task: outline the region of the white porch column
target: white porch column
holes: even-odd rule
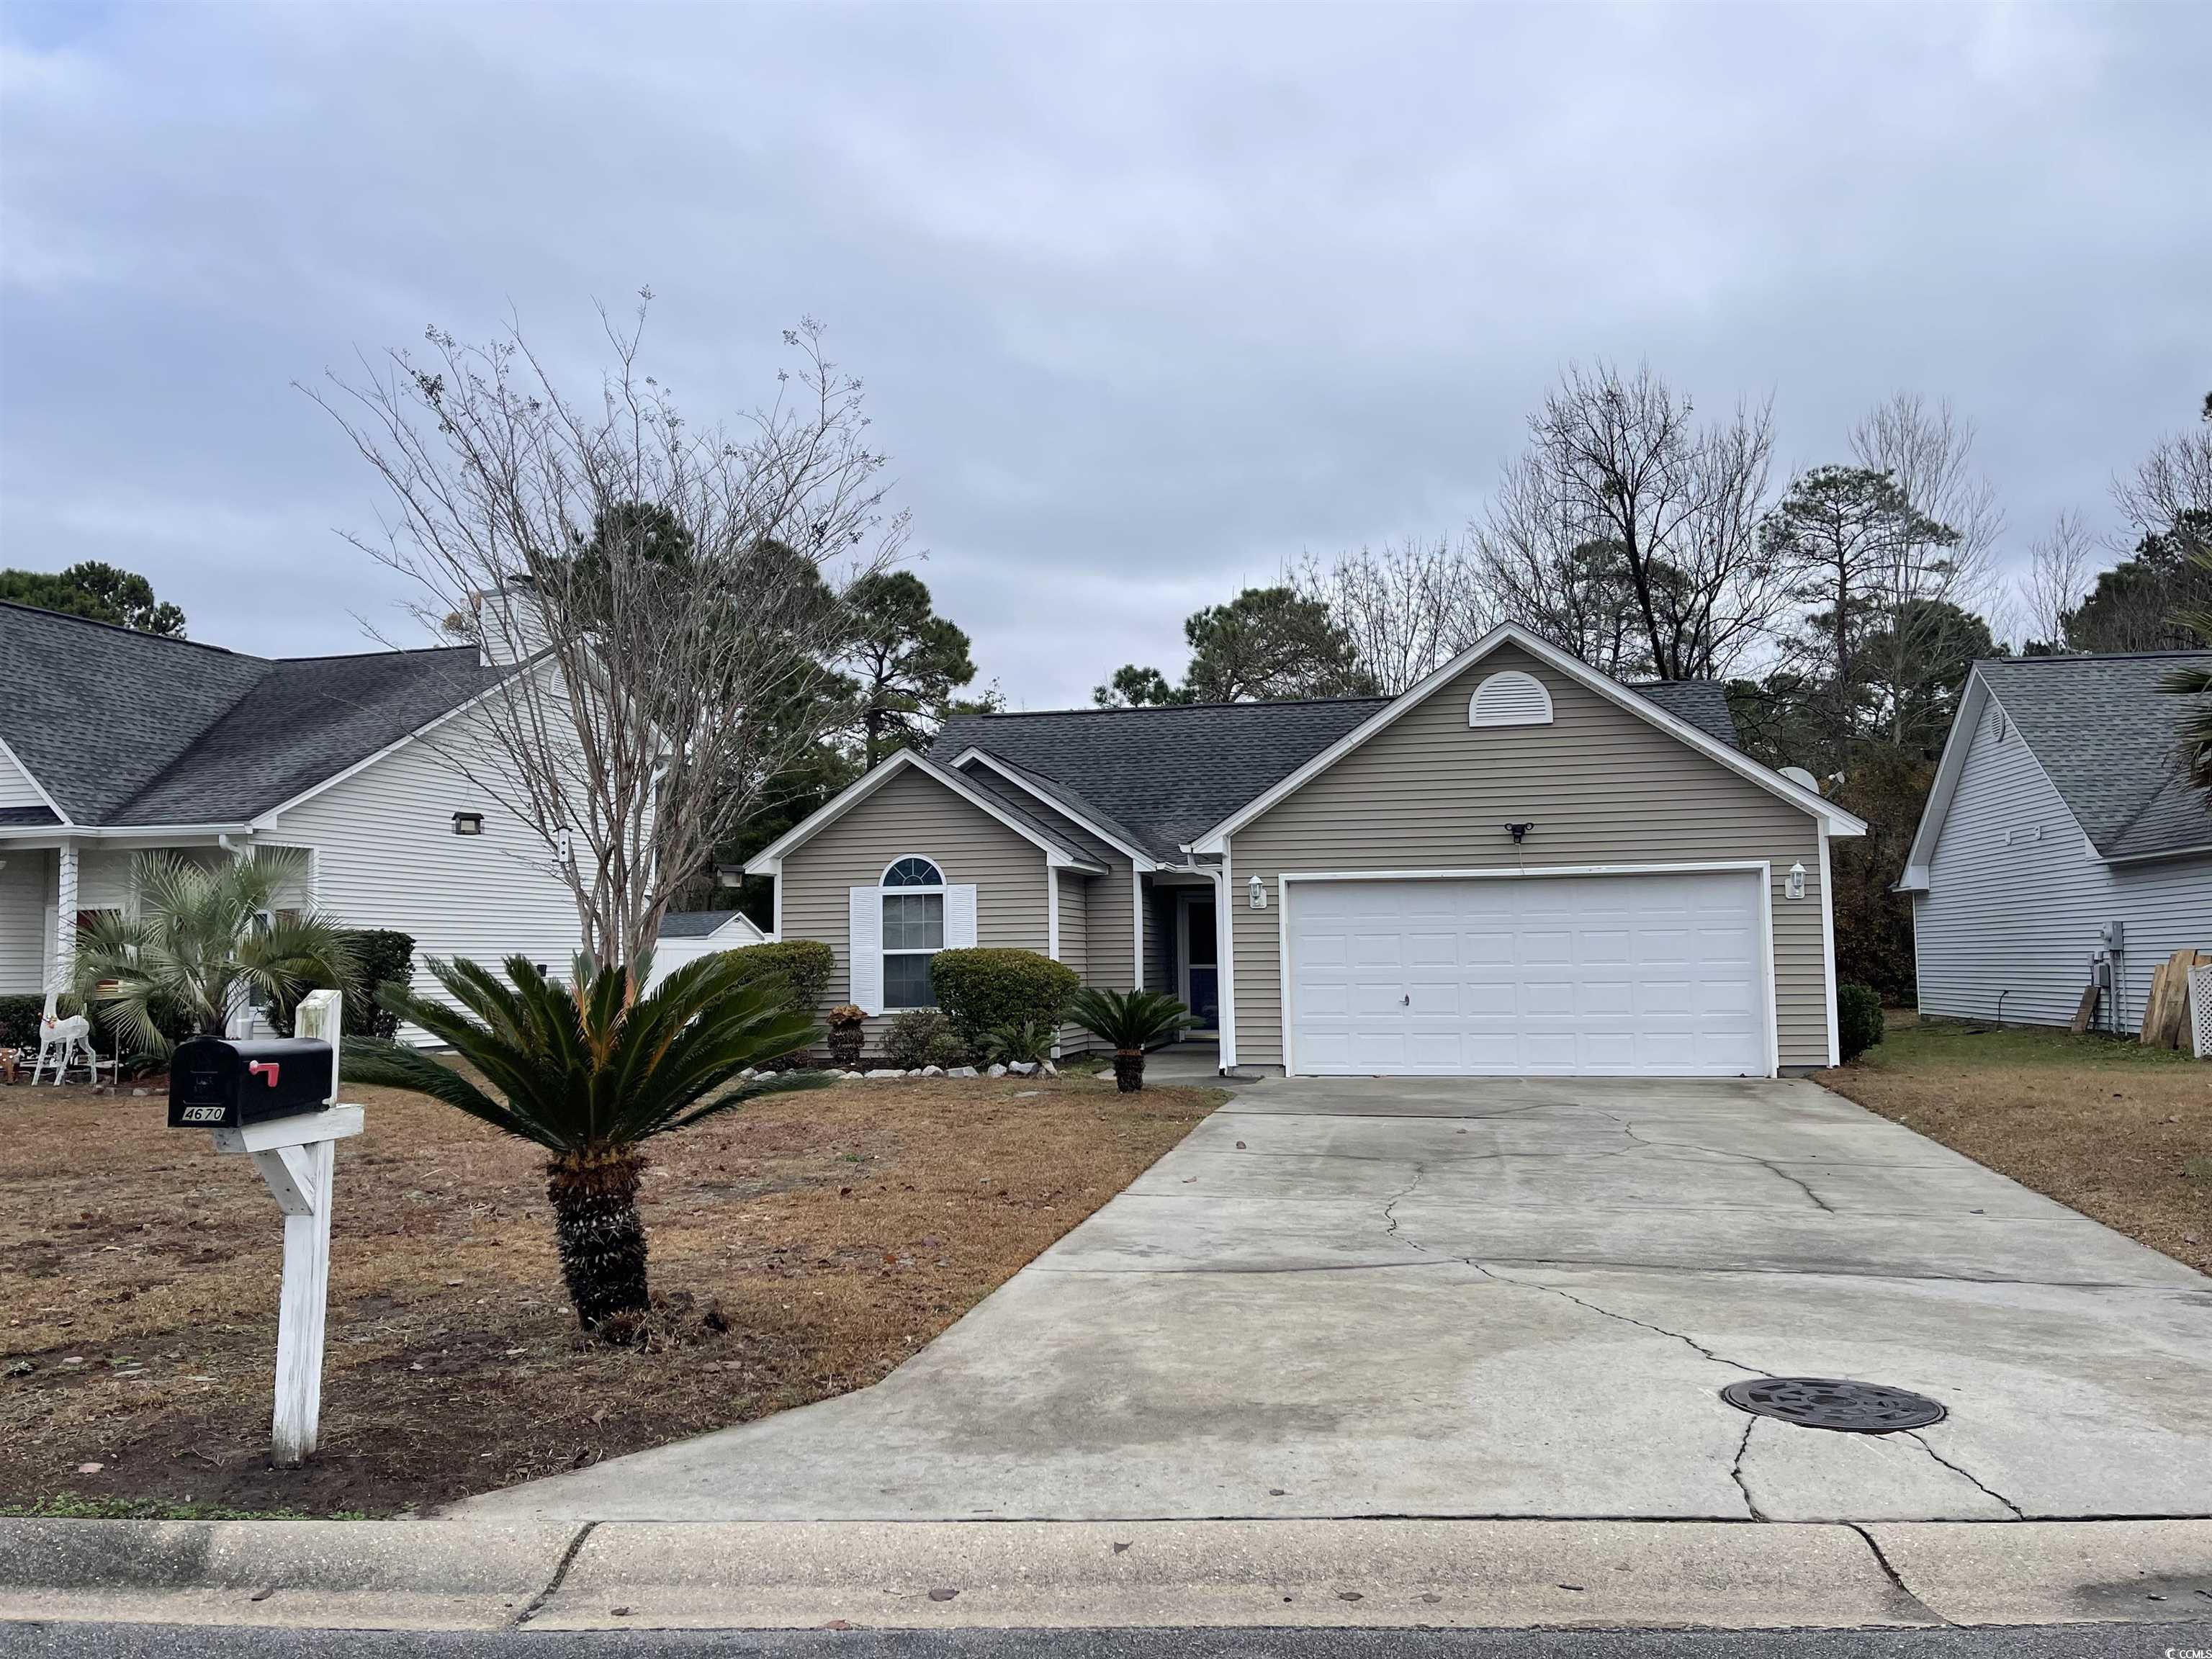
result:
[[[64,841],[58,848],[58,895],[52,967],[47,990],[57,993],[68,991],[73,979],[78,904],[79,849],[75,842]]]

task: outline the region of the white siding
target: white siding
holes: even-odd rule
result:
[[[44,806],[47,804],[27,775],[9,752],[0,750],[0,808]]]
[[[349,927],[404,931],[416,940],[416,989],[435,988],[420,964],[424,956],[463,957],[492,963],[520,953],[565,978],[583,938],[570,891],[546,866],[549,854],[527,825],[472,784],[437,749],[412,741],[284,815],[260,840],[274,843],[314,845],[318,851],[315,875],[318,904]],[[465,811],[484,815],[481,836],[454,835],[453,816]],[[443,730],[441,743],[453,746],[466,740],[457,722]]]
[[[2156,965],[2181,947],[2212,948],[2212,858],[2198,857],[2115,866],[2100,863],[2039,764],[1993,697],[1969,743],[1956,790],[1930,861],[1929,891],[1914,897],[1919,1008],[1931,1015],[1995,1019],[2009,1022],[2063,1025],[2073,1018],[2105,922],[2124,923],[2126,945],[2117,1000],[2121,1030],[2136,1030]],[[2113,1010],[2105,1008],[2099,1023],[2110,1024]]]
[[[0,994],[28,995],[42,992],[46,955],[45,935],[46,907],[54,900],[56,878],[54,853],[49,849],[16,847],[0,850],[6,861],[0,870]]]

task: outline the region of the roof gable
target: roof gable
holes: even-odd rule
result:
[[[2212,802],[2190,784],[2179,762],[2180,725],[2191,700],[2160,689],[2160,682],[2176,667],[2212,667],[2212,652],[2087,655],[1984,660],[1975,665],[1950,734],[1899,885],[1909,890],[1924,890],[1936,842],[1955,795],[1973,732],[1991,698],[2002,708],[2101,860],[2164,857],[2212,846]]]
[[[915,750],[901,749],[748,860],[746,874],[775,874],[782,859],[893,780],[911,771],[921,773],[1041,849],[1050,864],[1100,870],[1087,849],[1051,825],[1014,792],[988,790],[979,781]]]
[[[495,685],[503,671],[483,667],[473,647],[273,660],[11,605],[0,605],[6,673],[0,696],[0,733],[73,823],[89,826],[242,823],[374,755]]]
[[[1817,793],[1784,777],[1701,728],[1512,623],[1500,626],[1396,699],[1389,702],[1357,726],[1273,786],[1203,832],[1190,843],[1198,851],[1218,851],[1226,837],[1454,684],[1502,647],[1511,646],[1774,795],[1820,819],[1830,834],[1852,837],[1865,833],[1865,823]]]

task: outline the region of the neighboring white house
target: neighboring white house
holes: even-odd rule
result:
[[[764,942],[769,937],[738,910],[672,912],[664,915],[647,988],[655,988],[677,969],[706,956]]]
[[[2179,767],[2179,723],[2191,702],[2160,687],[2174,667],[2212,665],[2212,652],[2005,659],[1974,665],[1899,887],[1913,896],[1919,1009],[1928,1014],[2045,1024],[2069,1024],[2093,977],[2106,981],[2096,1021],[2104,1030],[2137,1031],[2154,969],[2181,948],[2212,948],[2212,806]]]
[[[349,927],[403,930],[416,939],[418,988],[426,955],[497,960],[516,953],[563,970],[582,939],[575,904],[532,831],[466,777],[453,757],[468,751],[467,725],[509,669],[485,665],[474,647],[272,660],[9,604],[0,604],[0,994],[35,994],[67,981],[78,924],[91,912],[126,902],[133,854],[158,848],[205,860],[276,846],[306,850],[309,901]]]

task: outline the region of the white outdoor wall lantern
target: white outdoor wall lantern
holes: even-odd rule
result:
[[[1249,907],[1255,910],[1265,910],[1267,907],[1267,890],[1261,879],[1255,875],[1248,879],[1248,890]]]
[[[1801,860],[1794,863],[1785,877],[1785,898],[1789,900],[1802,900],[1805,896],[1806,868]]]

